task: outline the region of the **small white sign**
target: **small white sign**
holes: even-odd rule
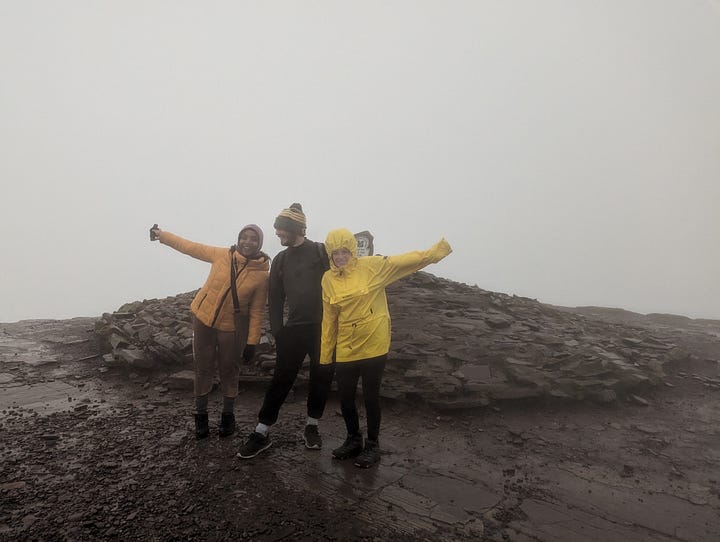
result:
[[[369,231],[361,231],[363,232],[356,233],[355,236],[357,243],[357,256],[360,257],[369,256],[373,255],[374,251],[373,242],[374,238]]]

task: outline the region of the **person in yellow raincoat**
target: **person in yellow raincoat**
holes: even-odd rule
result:
[[[344,443],[332,452],[336,459],[356,458],[355,465],[364,469],[374,465],[380,460],[379,433],[381,416],[380,401],[380,388],[391,339],[391,325],[385,289],[391,283],[442,259],[453,251],[444,238],[427,250],[386,257],[380,256],[357,257],[357,241],[348,229],[336,229],[328,233],[325,245],[330,261],[330,269],[322,277],[323,312],[320,363],[329,364],[336,360],[336,376],[342,411],[348,434]],[[367,420],[367,438],[363,446],[355,397],[357,386],[361,377]]]

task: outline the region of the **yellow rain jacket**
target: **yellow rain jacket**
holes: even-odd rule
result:
[[[190,307],[194,315],[205,325],[221,331],[234,331],[235,327],[233,319],[233,302],[230,286],[231,253],[228,247],[215,247],[189,241],[167,231],[161,231],[159,237],[160,242],[194,258],[211,263],[211,269],[207,279],[194,298]],[[261,333],[261,328],[267,301],[269,269],[269,259],[264,255],[259,259],[248,260],[236,251],[231,254],[235,261],[236,268],[239,273],[236,279],[236,286],[240,310],[249,320],[247,344],[258,344]]]
[[[347,228],[330,231],[325,243],[331,266],[322,279],[323,314],[320,364],[332,363],[334,351],[337,362],[349,362],[381,356],[389,351],[391,336],[391,327],[385,287],[395,281],[442,259],[453,251],[444,238],[426,251],[415,251],[400,255],[387,257],[379,256],[357,257],[357,244],[354,236]],[[344,247],[353,253],[349,263],[341,268],[336,267],[332,260],[332,252]]]

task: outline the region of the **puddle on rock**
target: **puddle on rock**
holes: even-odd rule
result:
[[[40,415],[48,415],[54,413],[65,412],[87,408],[87,405],[92,403],[95,409],[98,404],[111,406],[107,399],[107,392],[101,389],[97,385],[87,383],[81,388],[59,381],[52,381],[42,383],[9,387],[3,387],[0,396],[0,409],[15,408],[20,408],[24,410],[30,410]]]

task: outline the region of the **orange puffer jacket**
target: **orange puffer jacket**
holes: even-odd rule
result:
[[[248,344],[257,344],[260,338],[261,328],[267,301],[269,269],[269,259],[265,256],[255,260],[248,260],[236,251],[230,252],[229,248],[209,246],[189,241],[166,231],[161,231],[159,237],[160,242],[194,258],[208,262],[212,264],[207,280],[197,293],[190,306],[192,312],[203,324],[221,331],[234,331],[233,310],[233,301],[230,289],[230,275],[231,257],[235,258],[236,269],[240,272],[235,281],[241,313],[249,318]]]

